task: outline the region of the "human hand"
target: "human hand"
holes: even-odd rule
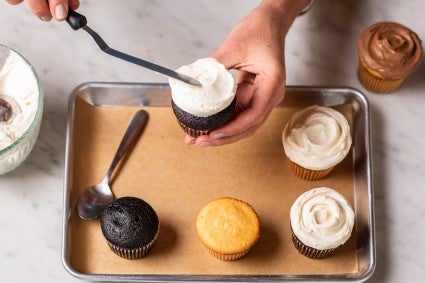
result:
[[[44,21],[49,21],[53,18],[58,21],[61,21],[66,19],[69,9],[77,10],[79,6],[79,0],[26,0],[26,3],[31,12],[39,18]],[[16,5],[22,3],[24,0],[6,0],[9,4]]]
[[[292,22],[303,7],[287,9],[283,6],[274,4],[278,2],[283,3],[291,2],[291,0],[276,1],[272,0],[265,0],[242,20],[230,33],[227,38],[217,51],[209,55],[222,63],[228,69],[234,69],[238,70],[237,79],[237,104],[241,110],[232,121],[214,130],[208,135],[204,135],[195,139],[187,135],[184,141],[188,144],[195,144],[199,146],[217,146],[235,142],[253,135],[263,124],[275,106],[281,102],[284,96],[286,75],[284,61],[284,38]]]

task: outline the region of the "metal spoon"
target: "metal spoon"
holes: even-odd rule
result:
[[[83,219],[91,219],[97,217],[107,205],[115,199],[109,184],[112,173],[125,153],[130,147],[142,131],[148,119],[148,113],[144,110],[139,110],[134,116],[129,125],[123,137],[106,175],[102,182],[96,185],[86,188],[81,195],[78,201],[77,208],[78,215]]]

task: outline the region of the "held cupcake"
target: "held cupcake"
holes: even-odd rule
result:
[[[252,207],[247,202],[232,198],[226,197],[214,200],[203,207],[197,217],[196,222],[196,229],[199,238],[204,245],[212,255],[222,260],[235,260],[240,258],[245,255],[258,240],[260,232],[260,222],[258,216]]]
[[[347,201],[343,196],[333,189],[325,187],[320,187],[308,191],[299,196],[292,206],[290,212],[290,222],[292,233],[292,240],[294,245],[301,254],[310,258],[319,259],[330,256],[337,248],[345,243],[350,238],[354,224],[354,213],[351,207]]]
[[[232,75],[223,65],[213,58],[203,58],[189,65],[185,65],[176,70],[179,72],[196,79],[203,85],[201,87],[189,85],[174,79],[169,79],[172,96],[172,108],[179,124],[186,133],[193,137],[207,134],[212,130],[226,123],[232,116],[234,112],[236,104],[236,96],[235,98],[236,86],[235,81]]]
[[[406,27],[400,24],[392,22],[380,22],[367,27],[360,35],[358,39],[358,50],[359,64],[358,73],[361,83],[368,89],[373,92],[380,93],[387,93],[396,90],[403,83],[404,79],[416,70],[420,64],[423,56],[423,50],[421,45],[421,41],[415,33]]]
[[[298,112],[291,116],[282,133],[282,140],[285,153],[289,160],[289,169],[298,177],[307,180],[318,180],[323,178],[329,174],[337,164],[345,158],[351,147],[352,142],[349,125],[345,117],[339,112],[328,107],[316,106],[311,106]]]
[[[111,250],[121,257],[128,259],[135,259],[142,258],[150,252],[159,232],[159,222],[157,214],[149,204],[139,198],[131,197],[123,197],[117,199],[107,206],[101,215],[101,230]]]

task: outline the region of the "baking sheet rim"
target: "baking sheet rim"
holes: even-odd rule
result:
[[[376,265],[374,210],[372,179],[370,129],[370,112],[368,100],[361,92],[353,88],[349,87],[307,86],[287,86],[287,91],[316,91],[349,92],[353,95],[363,108],[365,119],[365,149],[368,153],[365,161],[367,175],[366,177],[369,212],[368,220],[370,224],[368,244],[369,244],[368,264],[366,269],[361,275],[353,274],[319,275],[205,275],[199,275],[195,274],[187,275],[182,275],[178,274],[172,275],[142,274],[88,274],[77,271],[70,265],[67,247],[68,235],[68,224],[71,214],[69,204],[70,193],[69,186],[69,177],[73,175],[71,171],[72,157],[69,153],[71,142],[74,111],[75,109],[75,100],[81,91],[88,88],[105,88],[146,89],[146,87],[157,88],[167,88],[168,84],[154,83],[119,83],[97,82],[86,82],[73,89],[68,100],[68,116],[65,161],[63,229],[62,246],[62,262],[65,268],[70,274],[79,279],[85,280],[106,281],[161,282],[190,281],[217,282],[274,282],[283,281],[288,282],[292,281],[305,282],[317,281],[328,282],[332,281],[361,282],[365,281],[371,277],[375,269]]]

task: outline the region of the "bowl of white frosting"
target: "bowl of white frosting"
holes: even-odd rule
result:
[[[6,173],[14,169],[24,162],[30,153],[36,142],[39,133],[43,109],[43,94],[40,81],[36,72],[29,62],[21,55],[9,47],[0,44],[0,174]]]

